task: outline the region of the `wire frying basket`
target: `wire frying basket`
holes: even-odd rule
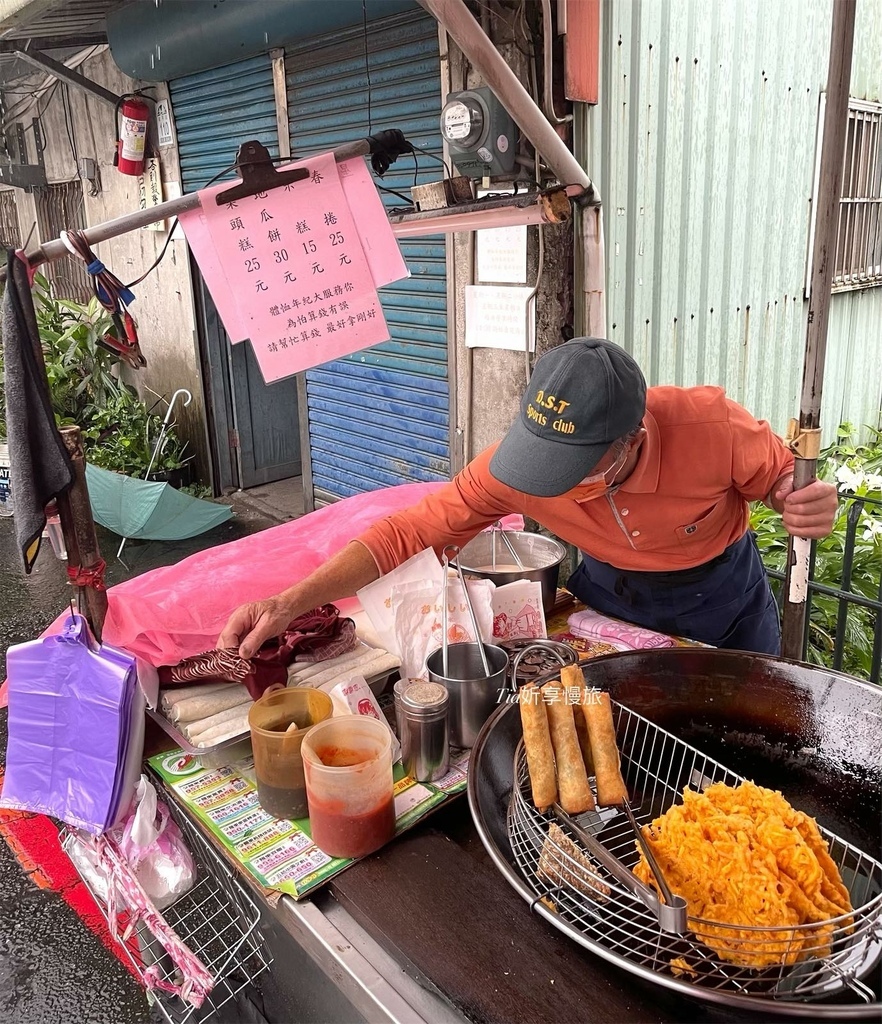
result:
[[[813,1001],[847,990],[860,1002],[872,1003],[876,993],[861,980],[877,963],[882,952],[882,864],[826,830],[820,829],[849,894],[854,911],[824,922],[783,928],[729,925],[689,916],[687,935],[677,935],[662,929],[652,908],[592,857],[590,851],[551,815],[540,814],[533,806],[524,746],[520,740],[515,752],[512,792],[507,817],[509,841],[518,867],[536,900],[555,914],[564,931],[586,946],[656,980],[673,979],[700,987],[705,997],[724,1002],[730,997],[747,998],[768,1006],[770,1001]],[[631,710],[612,702],[623,775],[631,796],[630,805],[639,826],[646,825],[681,800],[684,786],[701,791],[718,781],[735,787],[746,780]],[[576,816],[578,826],[630,870],[639,860],[632,831],[623,811],[611,807]],[[768,964],[762,968],[742,966],[745,962]]]

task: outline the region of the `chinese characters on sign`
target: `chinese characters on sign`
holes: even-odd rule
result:
[[[215,200],[229,186],[229,182],[201,192],[202,209],[183,218],[184,228],[212,292],[232,341],[249,337],[267,384],[390,338],[377,293],[377,274],[384,284],[408,274],[375,188],[368,178],[393,250],[374,244],[370,261],[361,240],[366,230],[361,204],[357,226],[332,153],[301,162],[310,171],[307,179],[220,205]]]
[[[163,201],[163,192],[160,162],[157,158],[152,157],[145,160],[144,171],[138,178],[139,194],[139,209],[143,210],[160,205]],[[162,220],[145,225],[145,230],[162,231],[166,230],[166,222]]]
[[[466,286],[466,346],[471,347],[496,348],[535,351],[535,304],[532,287],[478,286]]]

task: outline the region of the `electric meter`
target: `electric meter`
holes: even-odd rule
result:
[[[510,172],[514,169],[516,142],[516,130],[514,121],[490,89],[483,87],[449,94],[441,115],[440,127],[442,135],[447,142],[451,159],[461,174],[476,178],[489,177]]]
[[[455,143],[462,148],[473,146],[479,141],[483,133],[485,119],[482,107],[467,98],[453,100],[447,103],[442,113],[442,134],[449,143]]]

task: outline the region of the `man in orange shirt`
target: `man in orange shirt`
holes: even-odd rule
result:
[[[349,596],[422,549],[464,543],[505,514],[520,512],[580,549],[584,558],[566,585],[577,598],[594,609],[646,627],[727,648],[777,654],[781,645],[778,611],[752,534],[748,531],[749,501],[762,500],[783,514],[785,529],[797,536],[820,538],[831,531],[838,503],[834,486],[818,481],[793,491],[793,456],[765,422],[758,421],[717,387],[647,387],[639,367],[622,348],[605,340],[581,338],[555,348],[538,359],[517,419],[502,441],[479,455],[449,483],[411,508],[376,523],[314,573],[278,596],[237,608],[220,637],[219,646],[240,646],[242,657],[250,657],[263,641],[282,632],[291,619],[315,606]]]

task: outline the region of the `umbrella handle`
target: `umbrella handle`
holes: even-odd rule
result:
[[[187,388],[180,388],[174,392],[169,402],[168,409],[162,424],[160,433],[152,452],[150,461],[144,478],[148,480],[155,461],[167,433],[167,429],[172,416],[173,410],[179,395],[186,395],[184,403],[185,408],[192,402],[192,394]]]
[[[163,421],[163,426],[167,426],[170,422],[173,410],[179,395],[186,395],[184,403],[185,408],[192,402],[192,394],[187,388],[180,388],[174,392],[169,402],[167,413]]]

